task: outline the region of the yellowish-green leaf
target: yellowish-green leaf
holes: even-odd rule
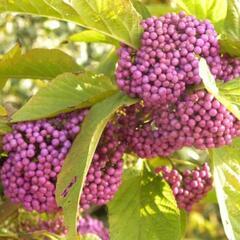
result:
[[[119,46],[119,42],[114,39],[108,36],[96,31],[92,30],[85,30],[83,31],[70,36],[69,39],[70,41],[75,42],[81,42],[92,43],[96,42],[103,43],[112,44],[118,46]]]
[[[73,22],[88,29],[100,32],[119,41],[136,48],[140,45],[140,36],[142,32],[142,28],[140,26],[141,17],[133,6],[130,0],[74,0],[70,1],[60,0],[53,0],[49,1],[45,0],[12,0],[8,1],[4,0],[0,0],[0,12],[16,12],[54,18],[61,20]]]
[[[204,19],[202,20],[208,19],[214,24],[217,29],[221,29],[223,25],[223,22],[227,14],[227,8],[228,0],[176,0],[177,5],[183,10],[190,15],[192,15],[198,18],[199,19]]]
[[[208,66],[205,59],[201,58],[199,63],[199,67],[200,75],[204,84],[204,85],[208,92],[209,92],[220,102],[237,118],[240,120],[240,102],[236,104],[236,96],[235,94],[230,92],[230,97],[229,95],[225,95],[224,87],[225,83],[221,85],[221,88],[218,88],[214,76],[212,75]]]
[[[144,19],[151,17],[151,15],[147,8],[144,4],[144,3],[141,2],[141,0],[131,0],[134,7],[137,11],[143,18]]]
[[[240,56],[240,0],[228,0],[227,15],[227,16],[224,22],[224,29],[221,33],[221,37],[220,41],[221,45],[221,50],[235,56]]]
[[[222,148],[214,149],[210,151],[210,155],[212,162],[214,179],[214,183],[217,195],[222,221],[227,238],[232,240],[236,240],[240,239],[240,230],[239,226],[240,218],[240,156],[239,152],[240,146],[240,139],[235,139],[231,146],[226,146]]]
[[[87,72],[76,74],[66,73],[59,76],[49,83],[47,87],[40,89],[38,93],[34,96],[19,110],[11,117],[13,122],[39,119],[53,116],[65,111],[71,111],[79,108],[88,107],[99,101],[100,101],[107,97],[112,95],[118,91],[115,85],[113,85],[110,79],[101,74],[94,74]]]
[[[86,176],[99,141],[103,131],[108,122],[119,107],[132,104],[136,102],[134,99],[132,99],[121,93],[118,93],[93,106],[82,125],[80,134],[76,138],[70,151],[65,161],[61,172],[58,177],[56,192],[56,197],[58,205],[63,208],[64,218],[65,223],[68,228],[68,240],[78,239],[77,232],[77,219],[79,211],[79,203]],[[66,195],[63,193],[73,181],[75,182]]]
[[[112,201],[108,205],[109,213],[110,235],[110,240],[119,240],[126,239],[126,235],[128,240],[144,240],[148,239],[155,240],[179,240],[182,238],[182,234],[181,223],[180,211],[177,206],[175,199],[169,186],[162,178],[151,173],[146,170],[140,171],[130,169],[125,172],[122,185]]]
[[[72,57],[61,51],[56,49],[35,49],[31,50],[27,53],[21,54],[21,50],[18,45],[17,45],[7,53],[0,62],[0,78],[1,86],[9,78],[21,79],[25,78],[36,79],[42,79],[46,80],[54,78],[59,75],[66,72],[77,72],[82,69],[75,61]]]

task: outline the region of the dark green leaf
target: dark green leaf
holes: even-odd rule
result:
[[[221,34],[221,46],[223,51],[235,56],[240,56],[240,0],[228,0],[227,15],[227,16],[224,23],[224,30]]]
[[[148,239],[155,240],[176,240],[181,239],[181,222],[180,213],[169,185],[158,176],[156,176],[149,172],[145,169],[144,171],[128,170],[125,172],[122,185],[113,200],[109,204],[109,214],[110,232],[111,240],[119,240],[126,239],[126,235],[128,240],[144,240]]]
[[[18,45],[17,45],[7,53],[4,57],[0,62],[0,80],[1,84],[9,78],[22,79],[22,78],[41,79],[51,79],[56,77],[56,76],[65,72],[78,72],[81,68],[75,61],[72,57],[61,51],[56,49],[48,50],[50,49],[34,49],[24,54],[21,54],[21,50]]]
[[[69,39],[70,41],[75,42],[80,42],[95,43],[93,42],[105,43],[112,44],[117,46],[120,44],[116,40],[101,33],[97,32],[93,30],[85,30],[83,31],[70,36]]]
[[[118,58],[115,47],[114,49],[113,47],[110,52],[105,55],[99,64],[98,68],[97,69],[97,73],[101,73],[111,77],[114,75],[117,61],[118,61]]]
[[[232,240],[236,240],[240,239],[240,230],[239,226],[240,218],[240,157],[239,153],[240,145],[240,139],[236,139],[230,146],[226,146],[222,148],[214,149],[210,151],[210,156],[212,161],[214,180],[221,216],[227,238]]]
[[[233,82],[228,85],[228,83],[220,84],[221,87],[219,89],[218,87],[215,80],[214,76],[212,75],[208,66],[205,59],[201,58],[199,63],[199,67],[200,75],[204,84],[204,85],[208,92],[209,92],[220,102],[237,118],[240,120],[240,100],[238,103],[237,100],[237,96],[239,100],[239,97],[233,91],[232,94],[230,90],[227,95],[224,89],[225,88],[229,88],[229,86],[233,86]],[[239,82],[235,81],[236,85],[232,88],[236,87],[240,89],[238,86],[240,86]]]
[[[143,18],[144,19],[151,17],[151,15],[146,6],[139,0],[131,0],[133,5],[137,11]]]
[[[18,111],[12,116],[12,122],[31,120],[54,116],[59,113],[65,111],[70,111],[79,108],[87,107],[107,97],[112,95],[117,92],[116,86],[113,85],[110,79],[101,74],[93,74],[88,72],[84,72],[77,75],[69,73],[62,74],[49,83],[47,87],[40,89],[38,93],[34,96]]]
[[[100,32],[121,42],[123,42],[133,47],[138,48],[140,41],[140,37],[142,30],[140,26],[141,17],[134,8],[130,0],[72,0],[71,3],[64,0],[53,0],[49,1],[43,0],[14,0],[8,1],[4,0],[0,0],[0,12],[16,12],[49,17],[76,23],[86,28]]]
[[[58,177],[56,192],[57,204],[63,208],[65,222],[68,229],[68,239],[76,239],[77,235],[76,228],[80,197],[87,173],[89,168],[95,151],[103,131],[107,123],[118,108],[124,105],[129,105],[135,103],[136,101],[120,93],[118,93],[93,106],[83,123],[80,134],[76,138],[70,151],[65,161],[61,172]],[[66,197],[63,196],[64,190],[68,188],[69,184],[74,180],[72,179],[76,179],[76,183],[71,187]]]

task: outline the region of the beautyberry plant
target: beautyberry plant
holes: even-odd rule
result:
[[[71,36],[65,40],[90,43],[99,42],[111,44],[113,48],[96,64],[91,61],[81,66],[71,56],[58,49],[34,49],[22,54],[19,44],[4,54],[0,62],[0,78],[4,86],[8,79],[29,79],[41,81],[43,85],[19,110],[3,103],[0,113],[1,152],[0,175],[3,202],[0,211],[4,213],[1,221],[7,223],[7,232],[18,239],[41,239],[130,240],[183,239],[189,214],[199,203],[203,204],[216,195],[226,236],[232,240],[240,239],[238,224],[240,220],[240,166],[240,115],[239,106],[240,52],[239,43],[240,1],[188,1],[176,0],[175,7],[170,6],[166,12],[152,13],[153,8],[137,0],[53,1],[36,0],[0,1],[0,13],[6,12],[36,15],[74,23],[81,26],[82,31]],[[11,233],[10,216],[17,211],[20,217],[14,222],[16,231]],[[44,218],[38,221],[32,220],[35,215],[43,214]],[[23,211],[27,219],[21,218]]]

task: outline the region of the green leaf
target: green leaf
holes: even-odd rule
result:
[[[235,56],[240,56],[240,0],[228,0],[227,16],[224,23],[224,29],[221,35],[220,44],[221,42],[221,50]]]
[[[180,211],[181,223],[181,237],[180,239],[184,240],[185,238],[186,231],[187,225],[187,213],[183,210]]]
[[[211,150],[210,155],[212,162],[213,169],[214,183],[217,195],[219,206],[220,211],[223,224],[227,238],[232,240],[236,240],[240,239],[240,230],[239,226],[240,218],[240,157],[239,153],[240,145],[240,139],[235,139],[231,146],[227,146],[220,148]]]
[[[106,75],[112,77],[115,73],[116,64],[118,60],[118,55],[117,57],[116,49],[114,48],[112,48],[103,58],[99,64],[99,65],[96,72],[99,73],[105,74]]]
[[[4,0],[0,0],[0,12],[16,12],[36,15],[41,16],[49,17],[72,22],[89,29],[97,31],[107,35],[121,42],[123,42],[133,47],[137,48],[140,43],[140,36],[142,32],[142,28],[140,26],[141,17],[134,8],[130,0],[73,0],[69,3],[64,0],[53,0],[49,1],[45,0],[14,0],[8,1]]]
[[[156,16],[161,16],[166,14],[170,12],[175,12],[177,13],[181,11],[178,7],[174,6],[169,5],[171,4],[158,3],[156,4],[151,4],[147,5],[147,9],[148,9],[151,15]]]
[[[81,240],[103,240],[101,239],[96,235],[92,234],[91,234],[88,234],[81,236]]]
[[[76,138],[70,151],[65,161],[61,172],[58,177],[56,192],[56,197],[58,205],[63,208],[65,222],[68,229],[68,239],[77,239],[77,233],[76,229],[80,198],[86,176],[99,141],[103,131],[107,123],[118,108],[124,105],[129,105],[135,103],[136,101],[121,93],[117,93],[101,102],[94,105],[85,119],[82,125],[80,134]],[[68,192],[67,196],[63,196],[63,193],[73,181],[75,182]]]
[[[137,11],[143,18],[144,19],[151,17],[151,15],[146,6],[139,0],[131,0],[133,5]]]
[[[34,96],[18,111],[11,117],[13,122],[39,119],[56,115],[64,111],[71,111],[78,108],[88,107],[99,101],[100,101],[107,97],[112,95],[117,92],[116,86],[113,85],[110,79],[101,74],[93,74],[88,72],[84,72],[77,75],[69,73],[62,74],[49,83],[49,85],[39,90],[39,92]]]
[[[56,49],[33,49],[26,53],[21,54],[21,48],[17,45],[7,53],[0,62],[0,78],[1,86],[8,78],[23,79],[21,78],[40,79],[45,79],[43,80],[51,79],[62,73],[67,72],[77,72],[82,69],[75,61],[72,57],[61,51]]]
[[[12,129],[11,128],[8,124],[7,121],[3,120],[5,119],[0,118],[0,135],[7,134],[5,133],[11,132]]]
[[[199,19],[204,19],[202,20],[208,19],[214,24],[216,28],[220,29],[222,26],[224,18],[225,19],[227,12],[227,8],[228,0],[200,0],[202,1],[196,0],[176,0],[177,5],[183,10],[190,15],[192,15],[198,18]]]
[[[225,90],[225,85],[228,90],[229,86],[233,86],[233,83],[227,83],[219,84],[220,88],[219,89],[217,85],[214,76],[212,75],[208,66],[205,59],[201,58],[199,62],[199,72],[205,87],[209,93],[210,93],[220,102],[238,119],[240,120],[240,102],[236,102],[237,95],[233,92],[230,91],[226,93]],[[234,87],[237,87],[238,91],[240,89],[240,85],[238,81],[233,82],[235,83]]]
[[[70,41],[75,42],[81,42],[92,43],[96,42],[103,43],[113,44],[114,45],[119,46],[119,45],[118,41],[99,32],[92,30],[85,30],[83,31],[70,36],[69,39]]]
[[[113,200],[108,204],[109,210],[110,235],[112,240],[119,240],[126,239],[126,235],[128,240],[144,240],[148,239],[155,240],[176,240],[181,239],[181,223],[180,212],[177,206],[175,199],[169,186],[162,178],[151,173],[144,169],[144,171],[135,171],[130,169],[124,173],[123,182],[119,190]]]

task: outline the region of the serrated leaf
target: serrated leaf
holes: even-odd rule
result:
[[[74,0],[70,1],[58,0],[53,0],[49,1],[45,0],[12,0],[10,1],[0,0],[0,12],[16,12],[48,17],[55,18],[61,20],[73,22],[86,28],[100,32],[119,41],[136,48],[140,45],[140,37],[142,30],[140,26],[141,17],[134,8],[130,0]]]
[[[107,97],[112,95],[118,91],[115,85],[113,85],[110,79],[105,76],[101,74],[93,74],[88,72],[84,72],[77,75],[69,73],[62,74],[50,82],[48,86],[40,89],[38,93],[34,96],[19,110],[11,117],[13,122],[39,119],[49,117],[56,115],[61,112],[66,111],[71,111],[79,108],[88,107],[99,101],[100,101]]]
[[[37,79],[42,79],[46,80],[54,78],[58,75],[67,72],[77,72],[82,69],[75,61],[72,57],[61,51],[56,49],[35,49],[31,50],[26,53],[22,54],[20,47],[17,45],[7,53],[0,62],[0,78],[1,86],[7,79],[11,78],[20,79],[24,78]]]
[[[131,0],[133,5],[137,11],[143,18],[144,19],[151,17],[151,15],[146,6],[139,0]]]
[[[210,155],[212,162],[213,169],[214,183],[217,195],[223,226],[228,239],[232,240],[236,240],[240,239],[240,231],[239,227],[240,217],[240,157],[239,153],[240,145],[240,138],[233,141],[232,145],[221,148],[211,150]]]
[[[240,120],[240,102],[236,104],[236,95],[230,93],[226,95],[224,88],[225,84],[226,84],[227,88],[229,88],[228,84],[229,83],[219,84],[220,88],[219,89],[217,85],[214,76],[212,75],[205,59],[201,58],[199,62],[199,73],[201,77],[205,87],[209,93],[210,93],[221,103],[238,119]]]
[[[190,15],[192,15],[198,18],[199,19],[204,19],[202,20],[209,19],[215,26],[215,27],[219,29],[222,28],[223,21],[225,18],[227,14],[227,7],[228,1],[226,0],[200,0],[202,1],[196,0],[176,0],[176,4],[183,10]]]
[[[103,131],[107,123],[118,108],[124,105],[130,105],[135,103],[136,101],[121,93],[118,93],[93,106],[82,125],[80,134],[76,138],[70,151],[64,162],[63,168],[58,177],[56,192],[56,197],[58,205],[63,208],[65,225],[68,227],[68,240],[77,239],[77,220],[80,197],[87,173],[91,163],[93,156]],[[76,179],[75,183],[69,191],[66,197],[63,194],[64,190],[68,188],[73,179]]]
[[[99,32],[91,30],[85,30],[83,31],[70,36],[69,39],[70,41],[75,42],[81,42],[92,43],[96,42],[103,43],[113,44],[114,45],[119,46],[119,45],[118,41]]]
[[[227,16],[224,22],[224,29],[221,35],[220,44],[221,42],[221,50],[230,54],[234,56],[240,56],[240,0],[228,0],[227,15]]]
[[[155,240],[176,240],[181,239],[181,224],[180,213],[169,185],[158,176],[156,176],[146,170],[142,171],[130,170],[125,171],[122,185],[113,200],[108,204],[110,229],[110,240],[120,240],[124,239],[133,240],[144,240],[148,239]]]

